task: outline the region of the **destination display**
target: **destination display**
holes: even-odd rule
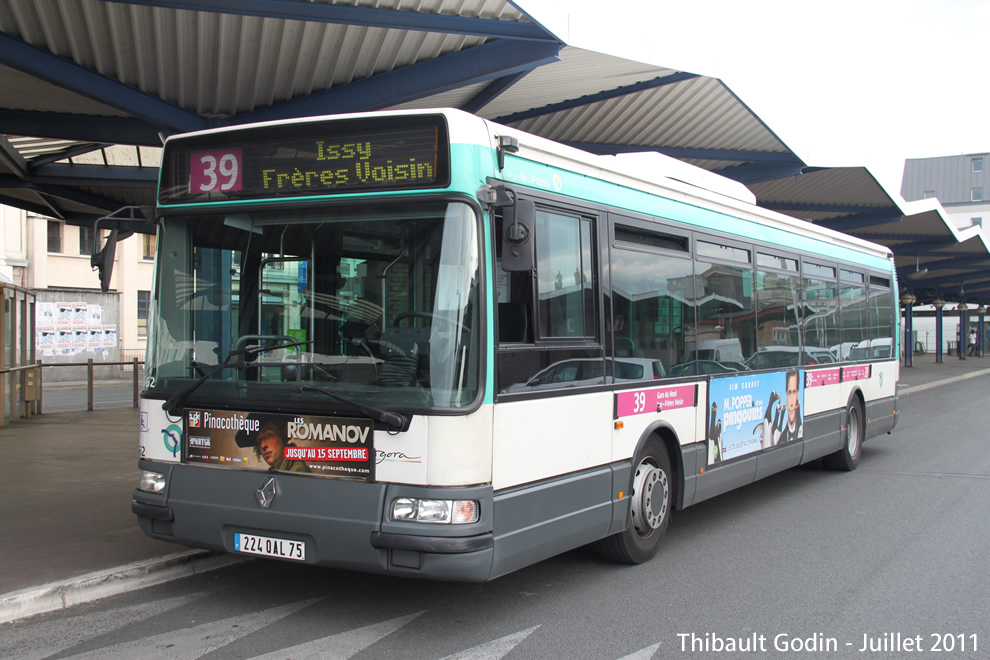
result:
[[[165,145],[159,201],[162,205],[392,190],[444,187],[450,182],[449,148],[445,121],[441,115],[318,122],[247,128],[171,140]]]
[[[369,419],[248,413],[236,411],[193,409],[185,413],[186,441],[184,457],[187,462],[266,470],[306,473],[373,481],[376,461],[373,424]]]

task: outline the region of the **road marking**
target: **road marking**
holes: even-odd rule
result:
[[[171,598],[89,614],[82,614],[5,630],[3,634],[3,647],[0,651],[0,658],[16,658],[20,660],[36,660],[57,654],[80,643],[158,615],[189,603],[200,598],[202,593]]]
[[[343,660],[348,659],[414,620],[425,612],[426,610],[413,614],[366,626],[353,630],[329,636],[260,656],[256,656],[253,660],[306,660],[310,659]]]
[[[491,641],[453,655],[447,656],[441,660],[500,660],[541,626],[537,625],[526,630]]]
[[[662,644],[658,643],[649,647],[642,649],[631,654],[618,659],[619,660],[651,660]]]
[[[142,638],[70,657],[76,659],[91,658],[128,660],[145,657],[183,659],[203,656],[251,634],[283,619],[311,605],[321,599],[313,599],[247,614]]]

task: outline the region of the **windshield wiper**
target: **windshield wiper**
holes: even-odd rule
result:
[[[290,390],[300,392],[317,392],[354,408],[358,411],[387,426],[389,432],[404,432],[408,430],[410,423],[410,418],[403,414],[385,410],[363,404],[324,388],[306,385],[294,385]]]
[[[186,387],[170,396],[162,406],[164,411],[171,416],[176,416],[187,398],[204,383],[221,370],[229,368],[238,369],[246,369],[250,362],[245,360],[237,362],[230,361],[234,356],[242,354],[248,355],[305,345],[314,343],[310,341],[298,341],[268,346],[259,345],[247,348],[235,348],[228,352],[223,361],[216,365],[212,365],[210,371]]]

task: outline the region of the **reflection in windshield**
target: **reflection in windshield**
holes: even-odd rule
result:
[[[233,350],[249,345],[302,344],[232,359],[246,364],[219,371],[199,388],[193,398],[219,396],[273,401],[291,397],[293,401],[327,401],[324,397],[279,391],[278,385],[304,383],[347,393],[350,398],[383,404],[452,407],[469,405],[478,396],[480,343],[477,216],[468,204],[440,203],[398,208],[369,207],[331,208],[167,218],[162,222],[155,301],[156,315],[147,359],[152,390],[172,393],[206,374]]]

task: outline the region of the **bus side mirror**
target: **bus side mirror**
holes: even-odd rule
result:
[[[91,266],[99,271],[99,278],[102,292],[107,292],[109,289],[115,255],[115,247],[118,240],[118,230],[113,228],[108,235],[103,248],[96,251],[91,255]],[[95,231],[96,236],[94,240],[98,243],[99,239],[99,231]]]
[[[535,259],[535,245],[533,237],[535,220],[535,203],[530,200],[517,200],[514,204],[504,207],[503,214],[502,269],[507,272],[528,272],[533,270]]]
[[[99,271],[101,289],[104,293],[109,290],[117,242],[126,239],[136,231],[142,231],[146,228],[154,228],[154,208],[149,206],[125,206],[104,217],[99,218],[94,224],[93,241],[94,243],[90,261],[92,268]],[[100,249],[100,222],[112,225],[105,244]]]

